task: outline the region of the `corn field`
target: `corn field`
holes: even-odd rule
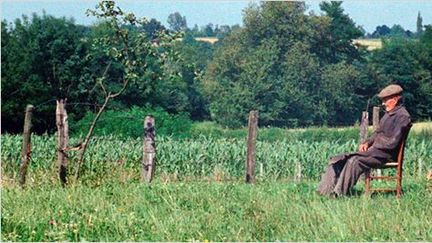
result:
[[[156,176],[162,173],[183,176],[204,177],[218,174],[227,177],[243,177],[245,168],[246,148],[246,139],[201,138],[190,140],[176,140],[166,137],[156,139],[157,159]],[[356,151],[357,141],[353,140],[343,141],[297,141],[279,140],[271,142],[257,141],[256,175],[264,179],[289,179],[297,177],[316,180],[324,170],[330,156],[346,152]],[[139,171],[141,167],[142,151],[142,140],[138,139],[123,140],[112,136],[96,137],[92,140],[85,158],[85,171],[101,171],[101,168],[116,166]],[[405,155],[404,175],[417,176],[423,176],[432,166],[432,141],[427,139],[413,136],[408,139]],[[30,164],[30,171],[47,170],[54,170],[56,166],[56,136],[38,136],[32,135],[32,158]],[[13,135],[2,135],[2,171],[9,175],[17,173],[19,168],[22,137]],[[76,153],[69,151],[71,168]],[[72,139],[71,144],[78,141]]]

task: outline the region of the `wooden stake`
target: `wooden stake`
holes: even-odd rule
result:
[[[143,167],[141,179],[149,183],[153,180],[155,169],[155,157],[156,153],[155,138],[155,120],[153,116],[146,116],[144,122],[144,135],[143,154],[143,158],[142,165]]]
[[[67,167],[68,161],[66,151],[68,147],[69,136],[68,135],[68,118],[67,113],[65,108],[66,104],[66,100],[61,99],[57,100],[56,115],[56,122],[58,133],[57,131],[58,143],[58,149],[57,153],[58,161],[59,179],[63,187],[67,184]]]
[[[380,120],[379,112],[380,108],[376,106],[374,106],[373,109],[373,120],[372,118],[373,124],[373,129],[375,133],[379,128],[379,118]],[[377,169],[377,176],[381,176],[382,174],[382,173],[381,169]]]
[[[32,115],[34,108],[32,105],[27,105],[25,113],[24,127],[23,134],[23,140],[21,158],[20,175],[20,179],[19,181],[21,186],[25,186],[24,185],[26,181],[26,175],[29,162],[29,161],[31,157],[31,129],[32,125],[31,123]]]
[[[373,130],[376,131],[378,130],[379,126],[379,121],[380,117],[379,114],[380,108],[376,106],[374,106],[373,109]]]
[[[360,142],[361,144],[365,142],[367,138],[369,121],[368,120],[368,113],[369,112],[366,111],[362,112],[362,117],[360,127]]]
[[[255,181],[255,177],[254,173],[255,169],[256,145],[256,141],[258,126],[258,111],[251,111],[249,115],[248,128],[247,152],[246,165],[246,183],[254,183]]]

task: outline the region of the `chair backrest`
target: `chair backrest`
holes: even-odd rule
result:
[[[402,173],[402,169],[404,157],[404,153],[406,142],[409,132],[411,128],[411,124],[406,130],[404,134],[404,136],[402,140],[401,141],[399,148],[398,157],[397,155],[397,160],[398,166],[397,164],[398,169],[398,173]]]

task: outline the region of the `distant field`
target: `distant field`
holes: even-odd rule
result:
[[[362,46],[366,46],[369,51],[382,48],[382,43],[380,39],[356,39],[352,41],[354,44],[358,44]],[[218,38],[214,37],[196,37],[195,40],[200,41],[207,42],[213,44],[219,40]]]
[[[379,39],[356,39],[352,41],[354,42],[352,43],[357,44],[364,46],[366,46],[369,51],[382,48],[382,41]]]
[[[208,42],[212,44],[213,44],[219,40],[218,38],[214,37],[196,37],[195,40],[199,41]]]

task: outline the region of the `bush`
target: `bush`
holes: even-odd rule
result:
[[[152,108],[133,107],[129,110],[113,111],[107,111],[102,114],[95,128],[94,135],[116,135],[123,138],[131,137],[134,138],[142,137],[144,132],[143,123],[145,116],[149,115],[153,115],[155,119],[156,132],[157,136],[162,136],[183,137],[188,136],[192,123],[187,113],[170,114],[161,108],[152,109]],[[74,124],[71,124],[71,134],[79,136],[84,136],[88,131],[89,127],[95,116],[95,113],[88,112],[83,118]]]

